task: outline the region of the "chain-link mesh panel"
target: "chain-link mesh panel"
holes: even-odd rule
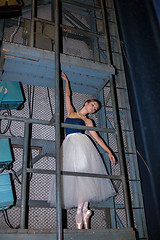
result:
[[[28,118],[30,116],[37,119],[50,120],[55,110],[54,97],[54,90],[36,86],[35,87],[31,86],[23,85],[24,89],[26,100],[24,107],[21,111],[13,110],[11,115]],[[51,181],[52,175],[42,174],[34,174],[29,173],[29,184],[30,188],[29,197],[30,200],[34,200],[47,201],[50,183]],[[44,208],[30,208],[29,213],[29,228],[56,228],[56,213],[54,208],[50,209]],[[41,155],[44,150],[43,142],[37,145],[32,147],[31,155],[32,163],[30,159],[29,163],[30,167],[37,169],[41,169],[56,170],[56,162],[54,157]],[[55,134],[54,127],[45,125],[33,124],[32,127],[32,140],[37,139],[51,141],[55,140]],[[17,145],[14,149],[15,160],[13,166],[14,170],[18,176],[19,180],[21,181],[22,168],[23,150],[23,146],[19,147]],[[20,122],[12,121],[10,130],[5,134],[9,136],[24,137],[24,123]],[[101,228],[106,226],[106,223],[104,219],[104,215],[102,210],[95,210],[92,221],[92,226],[96,228]],[[83,94],[73,93],[73,104],[77,110],[81,108],[86,100],[93,98],[93,96]],[[75,229],[75,218],[70,217],[75,213],[76,209],[68,210],[68,227]],[[16,198],[21,200],[21,185],[15,179],[14,182],[16,193]],[[14,219],[14,207],[9,210],[11,221]],[[91,115],[90,116],[98,126],[98,121],[97,114]],[[90,133],[86,130],[87,134]],[[3,227],[3,221],[2,223],[2,229]],[[65,116],[66,118],[66,111]]]
[[[91,228],[96,229],[102,229],[106,228],[107,224],[106,223],[106,218],[104,210],[93,209],[94,212],[93,215],[91,219]]]
[[[29,229],[56,229],[56,210],[53,208],[30,208],[29,211]]]
[[[116,139],[114,135],[112,134],[108,134],[109,144],[109,145],[114,152],[117,153],[118,152],[118,148]]]
[[[41,87],[33,87],[24,86],[26,97],[25,107],[22,111],[18,111],[14,110],[13,113],[14,115],[18,114],[18,116],[28,117],[30,112],[34,118],[46,120],[50,120],[55,110],[54,101],[54,91],[51,89],[47,90],[47,88]],[[39,208],[30,208],[29,215],[29,228],[56,228],[56,220],[55,209]],[[42,200],[47,201],[49,187],[52,176],[45,174],[32,174],[30,180],[30,200]],[[33,164],[32,168],[45,169],[51,169],[55,170],[56,166],[56,162],[54,158],[49,156],[43,156],[41,159],[37,158],[39,154],[43,151],[43,143],[42,146],[37,149],[32,149],[32,155],[33,161],[36,157],[38,160]],[[54,127],[45,125],[33,124],[32,129],[32,138],[35,139],[49,140],[51,141],[55,140],[55,134]],[[104,211],[95,209],[92,218],[91,223],[91,227],[96,229],[101,228],[106,228],[106,223]],[[106,111],[109,125],[107,124],[109,128],[114,127],[114,124],[112,108],[112,103],[110,97],[110,92],[109,88],[105,88],[105,100],[108,97]],[[14,148],[15,155],[14,170],[19,172],[20,175],[19,178],[21,181],[21,172],[23,153],[23,148]],[[86,100],[94,97],[83,94],[73,93],[73,103],[76,109],[77,110],[81,108]],[[122,184],[119,184],[119,181],[114,181],[115,186],[118,192],[115,198],[115,203],[123,205],[124,203]],[[67,225],[69,229],[75,229],[75,209],[67,210]],[[13,134],[11,135],[19,136],[23,136],[24,129],[24,125],[22,122],[22,127],[18,129],[19,122],[13,121],[11,127]],[[109,141],[109,145],[114,152],[118,153],[116,138],[114,134],[108,134]],[[21,199],[21,185],[15,180],[15,186],[17,199]],[[120,175],[120,167],[118,163],[117,165],[111,166],[112,174],[116,175]],[[98,121],[97,114],[95,114],[90,116],[95,122],[98,126]],[[121,213],[119,213],[123,223],[127,220],[123,219],[125,215]],[[11,208],[10,213],[11,221],[14,214]],[[125,143],[125,148],[127,145],[127,140]],[[31,106],[33,106],[33,114],[32,110]],[[34,94],[32,93],[34,88]],[[124,132],[124,138],[126,137]],[[65,116],[66,118],[66,111]]]
[[[29,197],[30,195],[30,200],[44,200],[48,201],[47,200],[49,189],[50,184],[52,176],[51,175],[37,174],[33,174],[32,178],[30,182],[30,192]]]
[[[20,221],[20,209],[17,207],[12,207],[11,209],[7,210],[8,219],[11,226],[15,228],[18,227],[19,227]],[[2,211],[0,211],[0,229],[5,229],[9,228],[5,221],[4,216]]]
[[[55,100],[54,102],[55,93],[54,89],[49,89],[44,87],[23,85],[26,98],[25,107],[20,111],[12,110],[12,115],[26,118],[30,116],[37,119],[50,121],[55,111]],[[41,200],[47,201],[49,187],[52,176],[45,174],[30,174],[30,200]],[[31,208],[29,215],[29,226],[32,228],[41,228],[42,225],[45,228],[55,227],[56,221],[55,213],[55,209],[37,208]],[[42,169],[55,170],[56,168],[56,162],[53,156],[43,156],[39,155],[44,152],[44,145],[42,142],[36,146],[32,147],[32,155],[33,163],[29,165],[34,168]],[[125,150],[129,151],[128,142],[130,138],[125,130],[129,130],[130,128],[127,123],[126,112],[128,115],[128,110],[122,108],[126,108],[122,89],[118,89],[118,103],[121,108],[120,111],[121,125],[124,131],[122,133]],[[32,138],[47,141],[51,141],[55,140],[55,130],[53,126],[33,124],[32,129]],[[107,119],[106,124],[107,128],[114,128],[114,124],[113,111],[110,91],[109,82],[104,89],[104,94],[106,110],[106,115]],[[106,228],[106,222],[104,216],[104,211],[96,209],[92,217],[91,226],[93,228]],[[12,121],[9,130],[5,135],[11,136],[22,137],[24,136],[24,123],[22,122]],[[18,147],[14,148],[15,160],[13,167],[16,172],[18,172],[18,176],[21,182],[21,177],[23,153],[23,148]],[[73,93],[73,104],[77,110],[81,109],[85,101],[94,97],[89,95]],[[122,185],[119,181],[114,181],[117,192],[115,199],[115,204],[120,205],[124,205],[124,199]],[[75,208],[67,211],[68,228],[73,229],[75,228]],[[118,159],[118,151],[116,135],[114,134],[108,134],[109,145],[116,154]],[[17,199],[21,199],[21,186],[16,180],[14,181]],[[110,167],[113,175],[120,175],[120,166],[119,163]],[[126,223],[125,214],[123,212],[117,212],[122,222]],[[98,127],[98,121],[97,114],[88,116],[93,119]],[[3,129],[8,122],[9,121],[3,120],[1,124]],[[13,208],[9,210],[11,219],[14,212],[12,213]],[[132,200],[133,202],[132,186],[130,185]],[[66,111],[64,113],[64,119],[67,116]],[[42,224],[45,218],[46,224]],[[128,167],[128,172],[130,173],[129,165]],[[50,148],[49,152],[53,153]],[[89,134],[88,130],[86,133]],[[46,151],[47,154],[48,149]]]
[[[38,169],[38,168],[42,169],[55,170],[56,170],[56,162],[55,158],[47,156],[45,156],[43,157],[34,164],[34,168]]]
[[[104,103],[106,107],[110,107],[111,108],[112,107],[111,94],[110,90],[109,81],[107,85],[104,89],[104,95],[105,99],[104,97]]]
[[[123,188],[122,183],[117,182],[116,187],[116,188],[118,192],[118,193],[115,197],[115,204],[119,204],[123,205],[124,203],[124,199]]]
[[[120,163],[119,165],[118,161],[116,165],[113,165],[111,166],[112,170],[112,174],[115,175],[120,175],[121,174],[120,169]]]
[[[40,139],[51,140],[55,140],[55,134],[54,127],[50,126],[35,124],[33,124],[32,133],[32,138]]]
[[[107,0],[107,17],[110,36],[111,47],[114,65],[119,71],[116,77],[116,83],[119,109],[121,126],[123,131],[122,133],[124,146],[124,150],[126,154],[126,162],[132,161],[132,154],[135,146],[131,146],[131,142],[134,142],[133,132],[127,132],[132,130],[130,111],[125,74],[123,70],[123,63],[121,54],[121,47],[124,52],[124,48],[118,37],[118,29],[116,25],[116,16],[114,10],[114,2]],[[12,115],[22,117],[31,117],[44,120],[50,120],[54,113],[55,112],[54,89],[48,89],[44,87],[32,86],[23,85],[26,98],[25,107],[20,111],[12,110]],[[106,53],[104,45],[104,39],[99,38],[99,39],[86,36],[81,33],[74,34],[66,29],[64,30],[63,45],[63,49],[64,53],[89,59],[98,58],[99,52],[96,50],[100,49],[104,52],[100,57],[100,62],[105,62],[105,57]],[[56,221],[55,216],[55,209],[37,208],[30,208],[29,227],[32,228],[55,228]],[[32,150],[32,155],[33,161],[36,159],[32,167],[42,169],[51,169],[55,170],[56,162],[53,156],[55,152],[51,149],[53,145],[50,144],[47,149],[44,142],[38,142],[38,146],[34,146],[39,150]],[[30,197],[34,200],[46,200],[49,183],[51,179],[51,175],[30,174]],[[96,24],[95,32],[100,33],[104,31],[101,13],[98,11],[92,11],[88,12],[84,9],[85,14],[83,15],[75,13],[73,5],[70,13],[75,17],[88,29],[91,25],[91,18],[90,14],[95,14]],[[38,140],[51,141],[55,140],[55,127],[33,124],[32,131],[32,138]],[[10,124],[10,126],[5,134],[7,136],[19,138],[17,137],[24,137],[24,123],[13,121],[10,123],[4,119],[1,123],[1,131],[3,132],[8,124]],[[109,128],[114,128],[114,121],[112,104],[110,90],[110,85],[109,81],[107,85],[104,89],[104,94],[107,120],[106,125]],[[24,43],[22,36],[22,28],[20,24],[17,32],[14,36],[15,27],[5,28],[4,37],[7,41],[13,41],[20,44]],[[13,165],[14,170],[18,173],[18,176],[21,182],[23,150],[19,144],[14,149],[15,157],[15,161]],[[95,210],[95,213],[92,218],[92,228],[106,227],[102,224],[103,214],[101,210]],[[78,110],[82,106],[85,100],[92,97],[82,94],[73,93],[73,101],[74,105]],[[115,201],[116,204],[124,205],[124,199],[122,185],[118,181],[114,181],[118,191]],[[115,134],[108,134],[109,141],[109,145],[116,154],[119,160],[117,142]],[[84,28],[76,24],[64,11],[63,18],[63,24],[70,26],[75,26],[80,29]],[[74,218],[75,212],[75,208],[67,212],[68,218],[68,224],[69,228],[75,228]],[[123,209],[117,209],[117,213],[120,220],[126,227],[126,217]],[[48,20],[51,20],[51,14],[47,6],[47,16],[44,16],[44,10],[38,9],[38,16]],[[16,180],[14,181],[17,199],[20,199],[21,195],[21,186]],[[116,175],[120,175],[120,165],[118,162],[115,166],[111,166],[112,174]],[[14,207],[8,211],[14,223],[15,212],[20,210]],[[132,202],[134,202],[135,190],[133,184],[130,184],[130,187]],[[128,163],[127,167],[129,178],[133,178],[133,170]],[[91,116],[97,125],[98,123],[97,114]],[[100,0],[95,0],[94,4],[100,7]],[[43,152],[48,153],[49,151],[49,156],[43,156]],[[52,41],[52,46],[54,50],[54,41]],[[43,157],[39,158],[38,157],[41,153]],[[5,223],[1,222],[0,227]],[[26,16],[30,18],[30,13]],[[100,224],[96,223],[100,220]],[[44,189],[41,191],[41,186]],[[17,19],[17,25],[19,24]],[[25,13],[23,13],[24,18]]]
[[[118,224],[118,228],[121,228],[123,224],[123,227],[127,227],[126,218],[126,214],[125,209],[118,209],[117,208],[116,213],[119,219]],[[120,221],[120,225],[119,223]]]
[[[55,110],[55,100],[54,102],[55,91],[52,89],[51,89],[44,87],[40,87],[36,86],[34,92],[34,96],[33,106],[33,118],[44,120],[50,120],[52,116],[52,111],[54,114]],[[32,91],[33,93],[33,90]],[[32,104],[32,101],[31,102]]]

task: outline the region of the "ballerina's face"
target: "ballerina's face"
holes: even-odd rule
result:
[[[88,103],[87,101],[85,104],[86,110],[87,108],[88,113],[92,114],[96,112],[99,108],[99,104],[95,101],[90,102]]]

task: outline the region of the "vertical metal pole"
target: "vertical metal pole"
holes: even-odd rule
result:
[[[97,99],[101,101],[102,107],[100,111],[98,111],[98,122],[100,123],[100,127],[104,128],[108,127],[106,125],[106,113],[105,104],[103,88],[99,93],[99,98],[97,95]],[[105,209],[106,215],[106,220],[109,225],[111,225],[111,228],[116,228],[116,213],[114,207],[114,202],[113,197],[111,200],[110,198],[111,209],[107,208]],[[102,138],[104,139],[107,144],[108,144],[108,134],[104,132],[102,133],[101,134]],[[111,174],[111,168],[110,161],[105,161],[105,163],[107,167],[109,174]],[[106,160],[108,158],[108,154],[107,152],[103,152],[104,160]],[[107,213],[108,211],[108,215]]]
[[[111,99],[112,99],[113,111],[115,127],[116,128],[117,140],[118,149],[120,165],[121,169],[122,178],[122,182],[124,191],[124,195],[125,207],[126,211],[127,223],[128,227],[132,227],[134,226],[133,221],[134,223],[133,218],[131,204],[129,186],[129,184],[127,170],[123,145],[123,141],[120,123],[120,120],[118,110],[118,105],[116,89],[115,80],[113,76],[110,81]]]
[[[0,19],[0,45],[2,40],[3,40],[4,28],[4,19]]]
[[[30,46],[33,47],[34,47],[34,39],[35,25],[36,10],[36,5],[35,0],[32,0],[32,5],[31,20],[31,26],[30,41]]]
[[[108,28],[106,20],[107,20],[106,11],[106,6],[104,0],[101,0],[101,6],[103,19],[104,27],[105,40],[106,50],[107,60],[107,64],[111,64],[111,58],[109,46],[109,37]]]
[[[25,228],[26,226],[27,202],[27,171],[26,171],[28,163],[28,159],[29,143],[29,123],[25,123],[24,136],[24,142],[23,157],[22,174],[22,181],[21,198],[21,205],[20,222],[20,228]]]
[[[98,46],[98,38],[96,37],[91,37],[92,42],[92,46],[93,60],[98,61],[99,63],[100,59],[100,54]],[[94,10],[92,10],[90,14],[90,26],[92,31],[95,32],[97,31],[96,22],[96,14]]]
[[[55,1],[51,1],[51,21],[54,22],[55,22]]]
[[[59,0],[56,0],[55,5],[56,5],[55,8],[55,94],[56,92],[55,101],[55,127],[56,147],[56,203],[57,223],[57,240],[62,240],[62,217],[61,198],[61,171],[60,152],[60,86],[59,82],[60,66],[60,60],[59,41],[59,33],[60,29],[59,18]]]

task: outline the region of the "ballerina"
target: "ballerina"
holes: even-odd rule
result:
[[[89,202],[97,202],[105,200],[110,197],[114,196],[116,193],[112,183],[109,179],[91,177],[69,176],[64,175],[62,178],[62,206],[67,209],[77,207],[77,210],[75,218],[76,222],[76,229],[82,229],[83,227],[88,230],[89,226],[89,220],[92,214],[92,211],[88,209]],[[61,149],[62,171],[77,172],[89,173],[102,174],[107,174],[106,168],[100,155],[98,151],[93,143],[89,137],[85,134],[83,130],[79,129],[66,128],[66,137],[63,142]],[[61,75],[62,79],[64,79],[66,83],[65,88],[65,102],[66,110],[68,115],[65,122],[69,124],[75,124],[79,125],[92,127],[94,126],[92,120],[87,117],[88,114],[92,114],[96,112],[100,109],[101,103],[96,99],[91,99],[86,101],[83,106],[80,110],[76,112],[73,107],[71,101],[71,92],[68,79],[66,75],[62,71]],[[89,131],[94,140],[107,152],[108,152],[109,158],[112,164],[115,164],[116,162],[115,158],[108,146],[105,143],[102,138],[98,135],[96,131]],[[56,201],[55,194],[56,188],[55,175],[53,177],[50,188],[49,197],[48,201],[49,201],[51,206],[56,206]]]

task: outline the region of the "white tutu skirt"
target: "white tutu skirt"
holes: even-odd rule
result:
[[[100,155],[93,143],[89,138],[89,137],[84,134],[78,133],[73,133],[68,135],[64,140],[61,149],[61,156],[62,161],[61,165],[62,171],[77,172],[90,173],[103,174],[107,174],[106,168]],[[62,175],[62,208],[68,209],[73,207],[77,207],[78,203],[82,203],[86,201],[91,202],[99,202],[104,200],[116,194],[115,190],[110,179],[88,177],[70,176]],[[48,201],[50,205],[56,207],[56,178],[54,174],[51,183],[49,193]]]

